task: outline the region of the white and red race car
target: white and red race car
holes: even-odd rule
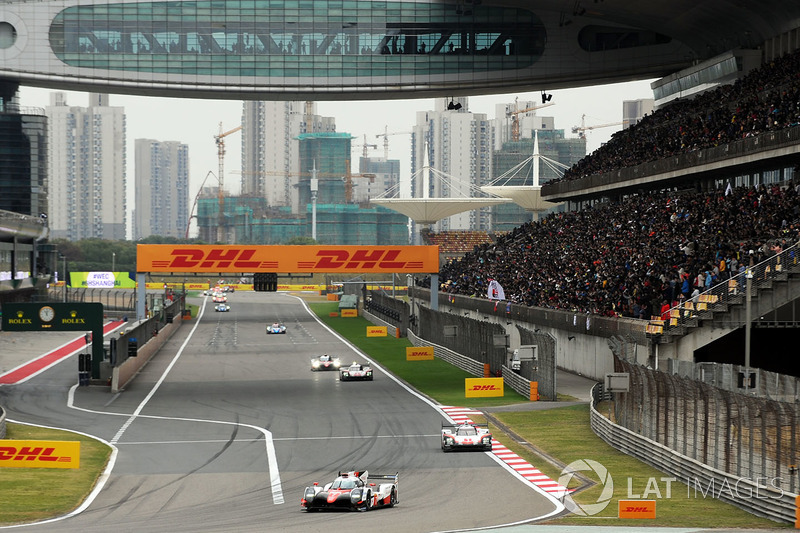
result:
[[[340,381],[364,380],[373,381],[373,371],[371,367],[367,365],[364,365],[354,362],[350,365],[339,368],[340,378],[339,376]]]
[[[331,482],[321,487],[317,482],[305,489],[300,507],[308,511],[327,509],[343,509],[365,511],[379,507],[392,507],[398,503],[398,473],[386,475],[382,474],[371,475],[366,471],[352,471],[348,472],[339,472],[337,477]]]
[[[468,423],[467,422],[456,424],[442,424],[441,435],[441,448],[445,452],[461,449],[467,450],[492,451],[492,437],[487,424]]]

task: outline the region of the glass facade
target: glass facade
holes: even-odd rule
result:
[[[24,114],[13,112],[0,113],[0,192],[0,210],[38,217],[42,213],[47,213],[47,149],[46,138],[47,118],[42,114]]]
[[[491,7],[461,3],[393,2],[362,0],[254,0],[202,1],[150,2],[73,6],[60,11],[51,25],[49,37],[52,50],[59,59],[71,67],[204,76],[210,75],[251,77],[258,79],[348,78],[410,76],[420,77],[529,68],[541,56],[547,40],[543,24],[532,12],[518,8]]]

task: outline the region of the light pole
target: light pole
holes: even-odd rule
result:
[[[63,294],[63,302],[67,303],[67,285],[66,262],[66,256],[63,254],[61,254],[62,264],[63,265],[62,272],[63,281],[64,285]]]
[[[116,253],[114,252],[112,252],[112,273],[115,272],[115,259]]]
[[[745,272],[746,291],[745,344],[745,367],[744,386],[745,394],[748,393],[750,377],[750,354],[751,324],[751,288],[753,276],[753,272],[752,268],[747,268]]]

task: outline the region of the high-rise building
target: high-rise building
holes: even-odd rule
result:
[[[307,133],[331,133],[336,131],[334,118],[316,115],[316,103],[308,101],[246,101],[243,105],[242,128],[242,166],[241,195],[246,196],[264,197],[270,207],[291,207],[294,214],[303,212],[306,207],[300,203],[298,184],[302,178],[301,174],[298,136]]]
[[[544,104],[534,101],[517,101],[513,103],[495,104],[495,117],[494,121],[495,135],[494,150],[501,150],[504,143],[511,141],[518,141],[522,139],[533,139],[533,130],[552,130],[554,126],[554,117],[537,115],[537,111],[552,104]]]
[[[47,203],[48,191],[47,168],[47,119],[43,109],[33,108],[21,108],[15,103],[9,102],[4,104],[0,114],[0,144],[3,148],[0,154],[0,210],[38,217],[44,214],[45,219],[49,216]]]
[[[473,198],[475,188],[488,184],[491,178],[493,139],[493,130],[491,122],[485,114],[471,113],[468,109],[468,97],[437,99],[435,111],[418,112],[414,133],[414,143],[424,139],[424,149],[412,153],[412,175],[427,165],[451,177],[447,180],[419,176],[413,185],[412,196],[418,198]],[[481,208],[453,215],[436,223],[431,229],[435,231],[454,230],[491,230],[490,208]],[[428,190],[423,193],[421,180],[426,182]]]
[[[639,122],[644,116],[653,112],[654,108],[654,99],[650,98],[648,99],[627,100],[623,101],[623,107],[622,111],[623,117],[623,127],[627,128]]]
[[[160,141],[148,139],[135,139],[135,208],[133,214],[133,238],[137,240],[151,235],[155,235],[184,238],[188,229],[189,217],[189,153],[188,146],[176,141]]]
[[[88,107],[67,106],[65,93],[51,94],[51,105],[46,108],[48,123],[50,183],[48,214],[52,237],[73,240],[92,238],[121,240],[126,238],[126,121],[123,107],[109,107],[107,94],[90,94]]]
[[[391,189],[398,189],[400,178],[400,160],[387,160],[382,157],[361,157],[359,161],[359,172],[361,176],[353,179],[353,193],[352,198],[353,202],[361,204],[368,202],[370,198],[376,197]]]

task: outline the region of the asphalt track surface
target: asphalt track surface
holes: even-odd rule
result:
[[[209,300],[203,299],[200,317],[184,324],[125,391],[113,396],[106,387],[77,387],[77,358],[73,356],[20,384],[0,387],[0,402],[13,420],[80,431],[110,442],[117,450],[107,477],[79,512],[45,523],[24,526],[24,531],[92,532],[163,531],[178,532],[219,531],[353,531],[425,532],[465,530],[523,523],[560,512],[559,504],[512,473],[488,452],[442,454],[438,443],[443,414],[428,400],[401,385],[377,367],[373,382],[339,382],[337,372],[310,372],[310,359],[324,352],[348,360],[368,360],[312,316],[299,299],[287,294],[238,292],[229,296],[230,312],[215,312]],[[315,481],[326,483],[340,470],[368,470],[375,473],[399,473],[399,506],[366,512],[305,512],[299,507],[303,489]],[[282,320],[288,329],[285,335],[265,335],[266,324]]]

